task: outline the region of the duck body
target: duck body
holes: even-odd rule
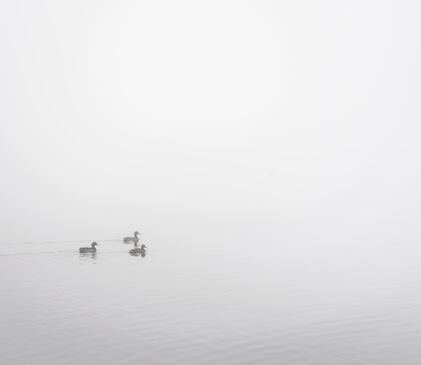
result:
[[[133,237],[124,237],[123,240],[124,243],[129,244],[134,243],[136,246],[139,241],[139,239],[138,235],[141,234],[137,231],[135,231]]]
[[[133,256],[137,256],[141,255],[143,258],[146,254],[146,245],[142,244],[141,247],[136,247],[130,250],[129,253],[129,254]]]
[[[79,248],[79,253],[95,253],[96,251],[96,246],[98,246],[99,245],[95,242],[94,241],[91,245],[91,247],[83,247]]]

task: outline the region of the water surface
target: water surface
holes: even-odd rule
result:
[[[3,364],[184,364],[419,364],[421,360],[421,279],[416,251],[389,248],[367,251],[363,247],[346,250],[329,247],[322,250],[306,245],[301,246],[251,244],[237,245],[190,245],[178,243],[149,242],[146,257],[128,255],[130,246],[117,241],[101,242],[97,255],[80,256],[77,251],[81,242],[9,244],[0,246],[0,284],[2,295],[0,306],[0,339]]]

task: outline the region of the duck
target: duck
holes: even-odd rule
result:
[[[141,234],[137,231],[135,231],[133,237],[125,237],[123,238],[123,242],[127,244],[132,243],[134,243],[136,246],[139,241],[139,239],[140,238],[137,236]]]
[[[133,256],[137,256],[141,255],[143,258],[146,254],[146,245],[144,244],[142,244],[140,248],[138,247],[136,247],[130,250],[129,253],[129,254]]]
[[[92,242],[91,245],[91,247],[83,247],[79,248],[79,252],[82,253],[95,253],[96,251],[96,246],[98,246],[100,245],[96,242]]]

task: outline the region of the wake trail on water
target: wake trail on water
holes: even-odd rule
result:
[[[84,243],[94,241],[93,239],[87,239],[83,240],[69,240],[49,241],[28,241],[4,242],[0,242],[0,245],[26,245],[47,244],[57,244],[78,243]],[[117,238],[113,239],[99,239],[101,240],[96,239],[96,241],[100,242],[111,242],[122,241],[122,239],[120,238]]]

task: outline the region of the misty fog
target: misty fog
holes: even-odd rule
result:
[[[113,364],[307,364],[415,365],[420,363],[420,236],[421,133],[419,100],[421,96],[420,3],[413,1],[237,1],[92,1],[21,0],[0,2],[0,287],[0,340],[3,360],[9,365]],[[121,240],[136,230],[141,231],[142,255],[133,255],[134,248]],[[99,242],[98,251],[91,252],[91,241]]]
[[[215,240],[234,245],[245,240],[281,244],[297,240],[339,244],[358,241],[366,244],[397,245],[402,241],[418,243],[420,190],[419,99],[420,68],[418,4],[410,1],[300,2],[250,1],[197,2],[73,1],[68,3],[49,1],[2,2],[1,6],[1,83],[0,87],[1,233],[1,241],[112,238],[139,226],[149,238],[192,240],[198,245]]]

